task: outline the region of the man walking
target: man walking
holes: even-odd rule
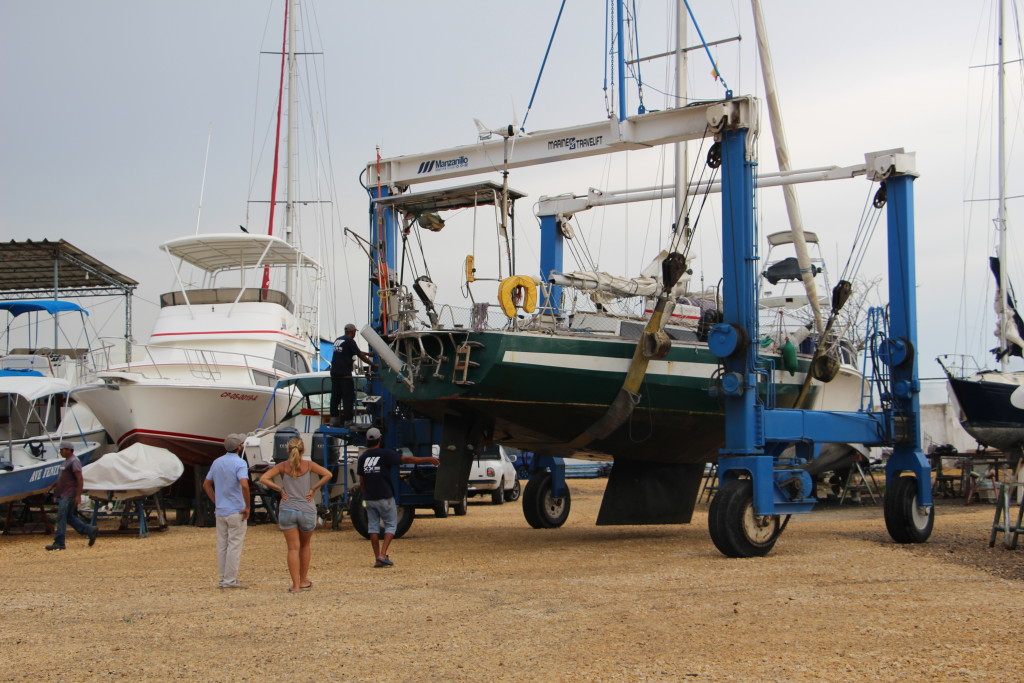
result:
[[[48,551],[65,549],[66,528],[69,523],[80,534],[88,537],[88,546],[94,546],[98,530],[97,526],[85,524],[75,513],[80,502],[84,486],[81,463],[75,455],[72,443],[64,441],[59,444],[59,453],[65,460],[60,470],[57,480],[51,488],[55,488],[58,501],[58,508],[55,533],[53,543],[44,547]]]
[[[330,369],[332,385],[330,404],[331,426],[342,426],[351,422],[354,418],[355,394],[354,380],[352,374],[352,366],[355,357],[359,357],[365,362],[376,368],[369,354],[360,351],[354,338],[356,333],[356,326],[349,322],[344,329],[344,335],[335,340]],[[343,404],[343,411],[339,421],[339,403]]]
[[[385,568],[394,566],[388,555],[388,549],[397,528],[397,508],[391,483],[392,469],[402,463],[440,465],[438,457],[427,457],[405,456],[397,451],[380,447],[382,436],[380,429],[370,428],[366,434],[368,448],[359,457],[357,463],[357,472],[359,476],[359,486],[362,491],[367,518],[368,531],[375,558],[374,568]],[[379,534],[382,523],[384,527],[384,540],[380,541]]]
[[[224,441],[225,454],[214,461],[203,484],[203,489],[215,506],[217,537],[217,553],[220,588],[243,589],[248,587],[238,582],[238,573],[243,542],[246,532],[250,508],[248,465],[240,456],[246,436],[239,434],[229,434]]]

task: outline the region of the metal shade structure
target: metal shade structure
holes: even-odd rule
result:
[[[130,354],[132,296],[139,283],[93,257],[64,240],[50,241],[45,239],[40,241],[33,240],[0,242],[0,297],[11,299],[54,299],[74,297],[123,295],[125,299],[125,330],[126,352]]]

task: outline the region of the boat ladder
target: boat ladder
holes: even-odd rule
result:
[[[458,346],[455,353],[453,377],[452,381],[454,384],[467,386],[475,383],[468,380],[468,374],[470,369],[479,367],[479,363],[470,360],[471,351],[475,348],[483,348],[483,344],[475,341],[465,341]]]

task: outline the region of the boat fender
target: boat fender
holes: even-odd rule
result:
[[[506,278],[500,282],[498,294],[500,307],[508,318],[514,318],[517,306],[516,299],[522,299],[521,307],[524,312],[531,313],[535,310],[537,301],[537,284],[533,277],[519,275]]]
[[[782,348],[783,368],[788,371],[791,376],[795,375],[796,370],[798,369],[797,348],[788,337]]]
[[[410,390],[414,390],[414,385],[411,379],[406,377],[401,374],[403,367],[403,362],[400,358],[376,332],[370,325],[366,325],[360,332],[361,336],[365,339],[370,347],[377,353],[379,358],[390,367],[395,374],[397,378],[408,386]]]

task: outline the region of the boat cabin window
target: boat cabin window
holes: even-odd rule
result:
[[[185,305],[189,303],[196,305],[203,305],[233,303],[239,296],[240,288],[217,288],[215,289],[195,289],[185,292],[177,291],[162,294],[160,298],[161,308],[169,306]],[[278,290],[255,288],[245,289],[239,301],[241,303],[266,302],[279,304],[290,312],[294,312],[294,305],[286,294]],[[186,292],[188,296],[187,302],[185,296]]]
[[[306,373],[311,371],[307,360],[301,353],[279,344],[275,348],[274,368],[281,371],[292,374]]]
[[[277,377],[269,373],[258,370],[252,370],[254,385],[271,387],[275,385],[277,380]]]

